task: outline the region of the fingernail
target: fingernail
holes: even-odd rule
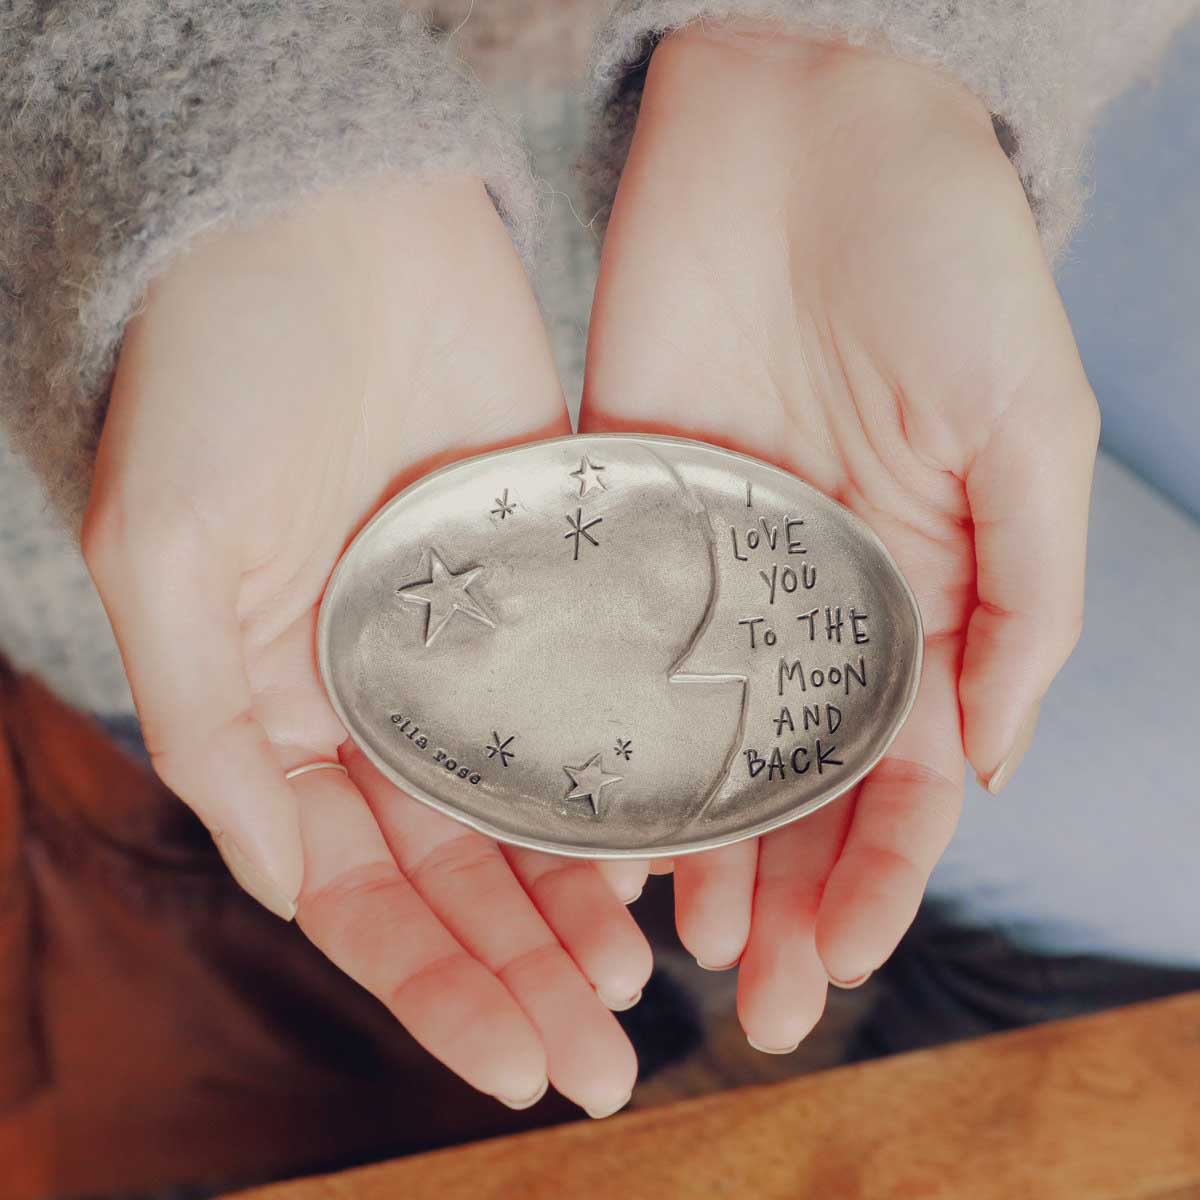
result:
[[[496,1097],[501,1103],[514,1110],[522,1110],[530,1108],[543,1098],[548,1089],[548,1078],[542,1082],[538,1089],[531,1097],[521,1100],[511,1100],[501,1096]]]
[[[1012,748],[1008,754],[988,779],[979,778],[979,782],[993,795],[997,795],[1006,784],[1022,761],[1032,742],[1040,710],[1040,700],[1032,706],[1019,729]]]
[[[649,875],[663,875],[673,873],[673,859],[662,859],[660,860],[652,861],[648,869]]]
[[[696,962],[698,966],[707,971],[717,972],[729,970],[738,965],[740,957],[727,963],[718,965],[706,963],[697,958]]]
[[[596,989],[598,998],[613,1012],[625,1011],[635,1006],[642,998],[642,990],[640,989],[631,997],[615,999],[607,995],[601,989]]]
[[[623,901],[624,905],[630,905],[637,901],[642,895],[645,887],[641,887],[634,894]]]
[[[612,1115],[619,1111],[629,1103],[632,1092],[616,1105],[609,1108],[593,1110],[585,1108],[587,1115],[593,1119],[603,1119]]]
[[[224,833],[218,832],[213,835],[215,844],[228,869],[239,886],[270,912],[287,921],[294,919],[297,909],[295,899],[288,896],[278,884],[249,859],[238,845]]]
[[[828,976],[830,984],[840,989],[847,990],[853,990],[863,985],[872,975],[874,971],[868,971],[852,980],[846,981],[838,980],[832,976]]]
[[[793,1052],[799,1047],[799,1041],[785,1047],[768,1047],[755,1042],[753,1038],[747,1037],[747,1039],[752,1048],[765,1054],[778,1055],[785,1055]]]

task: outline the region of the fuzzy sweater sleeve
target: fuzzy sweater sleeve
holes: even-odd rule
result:
[[[632,136],[647,65],[655,44],[670,31],[700,19],[776,21],[787,31],[885,48],[952,73],[989,106],[1000,140],[1020,175],[1051,261],[1061,252],[1079,219],[1085,192],[1083,176],[1088,134],[1101,108],[1154,60],[1176,29],[1200,11],[1200,0],[1157,0],[1139,5],[1120,0],[619,0],[597,37],[591,59],[593,124],[583,172],[600,225],[606,219]]]
[[[252,223],[325,186],[385,171],[459,170],[481,175],[521,249],[527,249],[537,223],[537,197],[526,158],[514,131],[485,102],[477,85],[418,15],[394,0],[8,0],[0,5],[0,418],[13,445],[29,458],[63,517],[77,529],[83,511],[112,371],[124,328],[153,276],[193,237],[224,223]]]

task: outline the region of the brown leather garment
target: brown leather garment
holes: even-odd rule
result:
[[[180,1183],[229,1186],[528,1128],[576,1114],[564,1102],[547,1099],[529,1113],[513,1113],[461,1083],[417,1046],[378,1003],[344,977],[308,944],[299,930],[270,916],[235,888],[198,821],[142,766],[132,761],[92,722],[67,708],[35,681],[0,667],[0,1191],[6,1200],[49,1195],[108,1194]]]

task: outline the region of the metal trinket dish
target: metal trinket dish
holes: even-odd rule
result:
[[[349,545],[331,579],[319,613],[318,652],[324,686],[349,734],[384,775],[412,796],[499,840],[565,855],[596,857],[677,856],[755,836],[805,815],[850,789],[880,760],[911,710],[922,669],[922,623],[913,593],[878,538],[851,512],[783,470],[710,444],[652,435],[581,435],[519,446],[459,462],[422,478],[389,501]]]

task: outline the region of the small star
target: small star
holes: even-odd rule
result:
[[[601,478],[599,472],[606,470],[604,466],[591,464],[589,458],[584,456],[581,461],[578,469],[570,473],[571,477],[579,479],[580,485],[579,498],[585,497],[594,490],[607,490],[607,486]]]
[[[500,520],[504,520],[507,515],[511,515],[515,510],[515,504],[509,502],[508,497],[509,491],[506,487],[503,492],[502,497],[497,497],[495,500],[497,507],[491,510],[492,515],[498,515]]]
[[[594,546],[599,546],[599,541],[586,531],[602,522],[603,518],[598,517],[593,519],[585,524],[582,521],[582,509],[578,508],[573,518],[569,514],[566,518],[571,526],[571,531],[563,535],[564,539],[569,538],[574,538],[574,560],[577,561],[579,557],[580,537],[584,538]]]
[[[489,758],[494,758],[498,754],[501,760],[502,766],[507,766],[509,759],[515,757],[515,752],[506,748],[513,742],[515,735],[511,735],[502,741],[496,731],[492,731],[492,742],[484,749]]]
[[[398,596],[407,602],[425,604],[428,609],[425,639],[426,647],[431,644],[455,613],[460,613],[491,628],[495,628],[495,622],[466,590],[482,572],[482,568],[474,568],[458,574],[451,572],[434,550],[429,548],[430,578],[397,589]]]
[[[631,757],[632,749],[632,744],[631,739],[622,739],[618,738],[614,749],[614,753],[628,761]]]
[[[572,787],[565,798],[566,800],[589,799],[595,815],[601,815],[601,792],[603,788],[622,779],[619,775],[608,774],[604,772],[601,759],[601,753],[596,753],[582,767],[563,766],[570,779]]]

